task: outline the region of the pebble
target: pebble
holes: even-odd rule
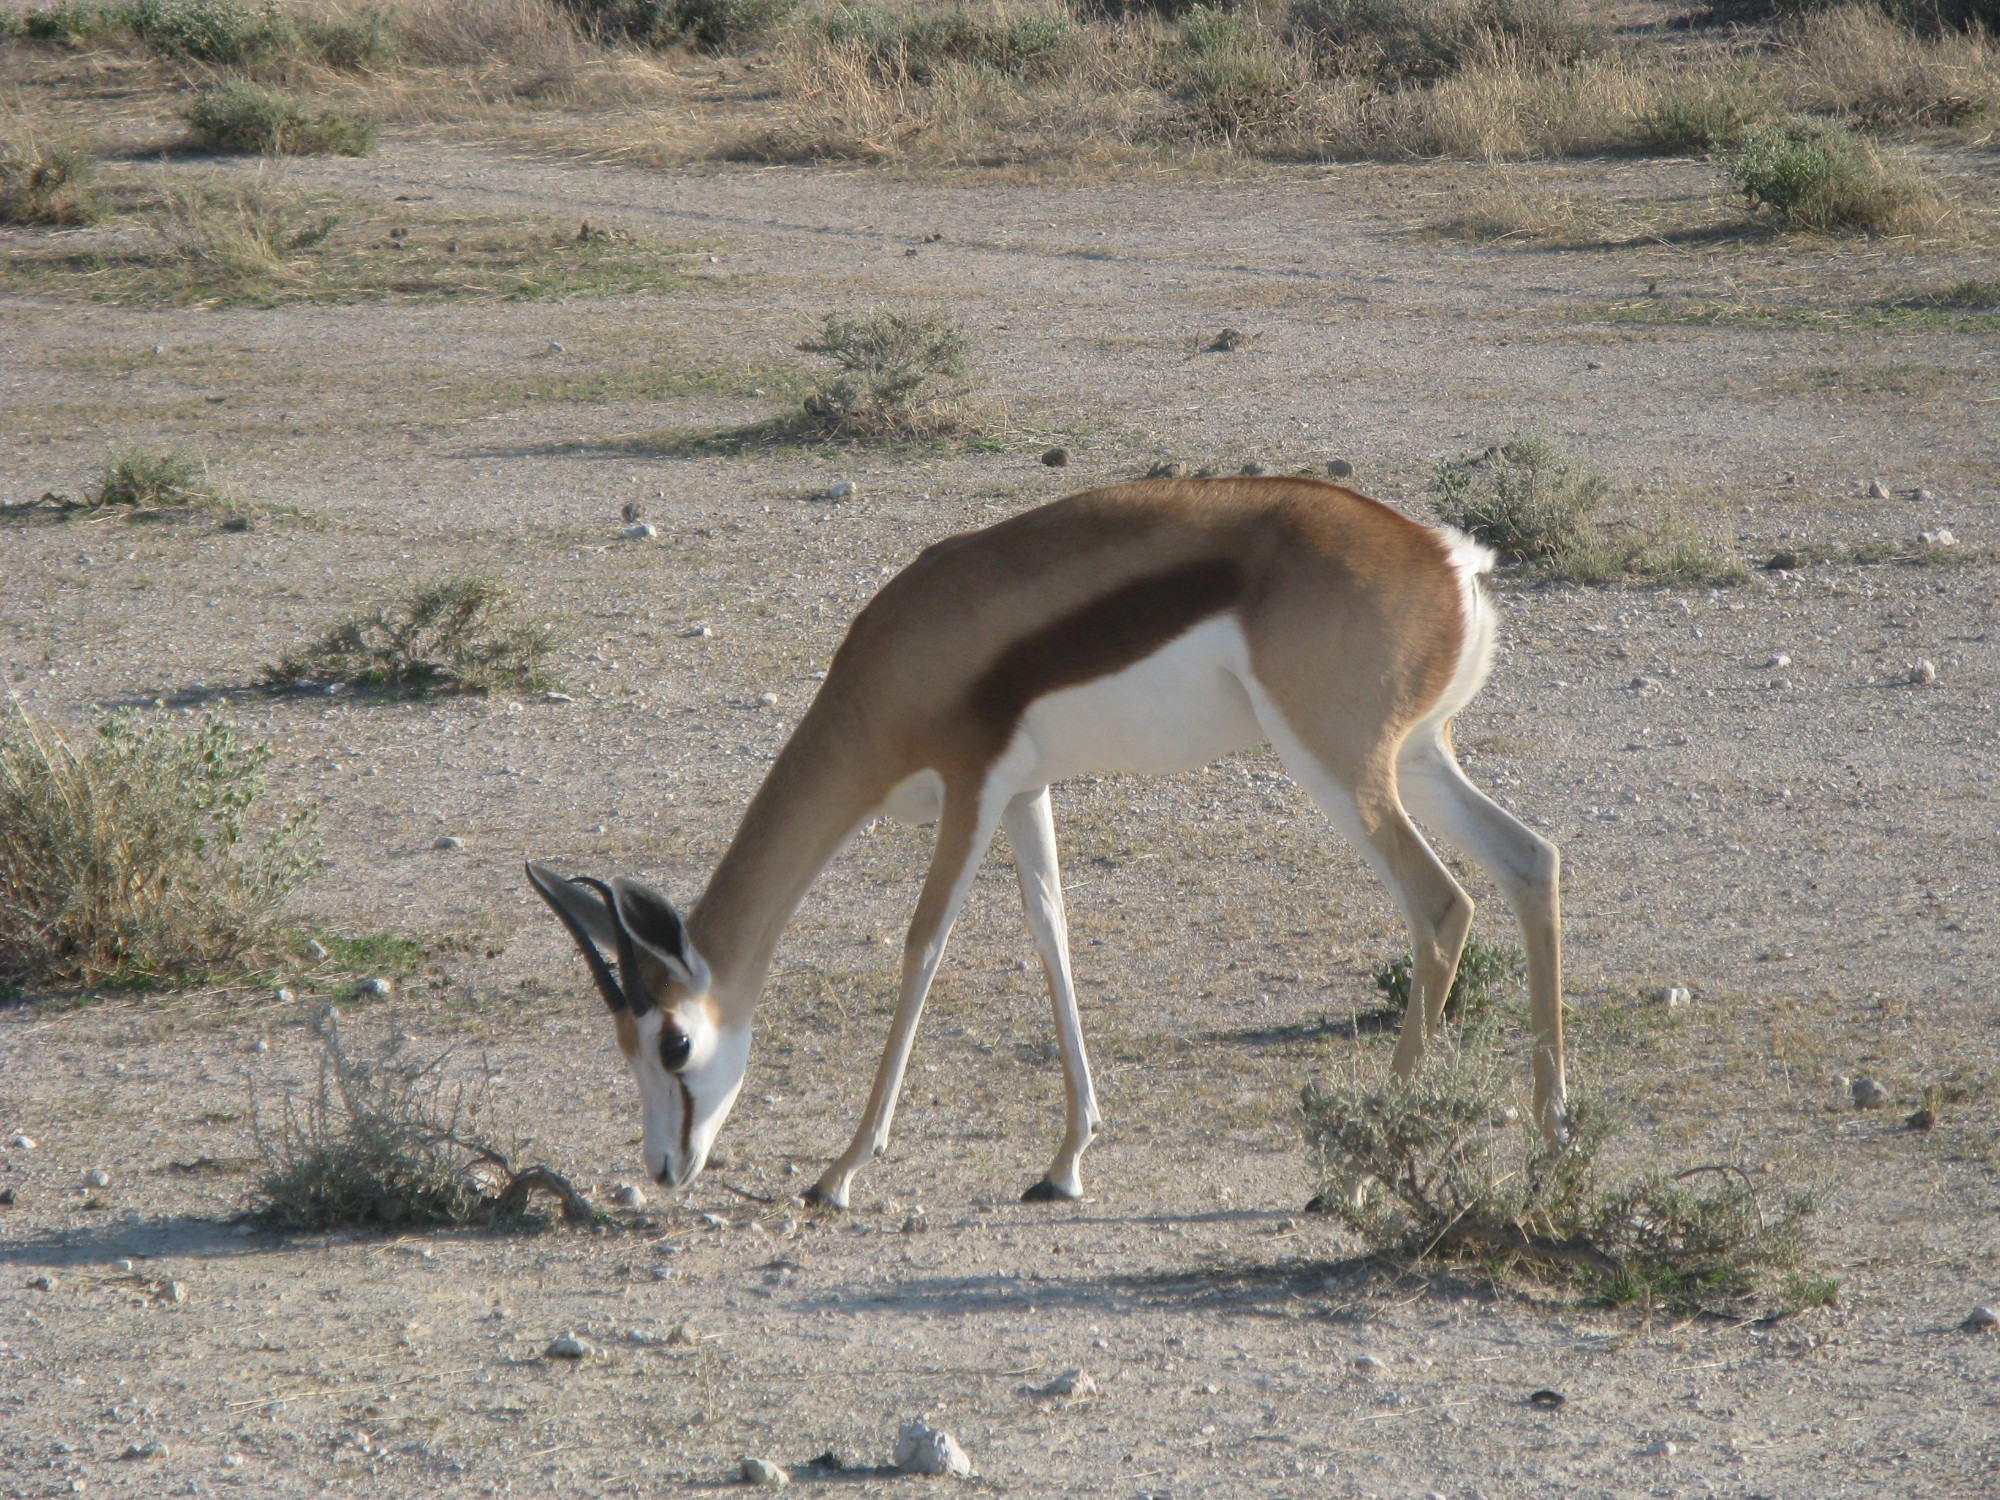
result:
[[[1871,478],[1867,487],[1867,497],[1876,500],[1886,500],[1890,498],[1889,493],[1881,478]]]
[[[457,850],[463,848],[463,842],[459,838],[448,835],[440,835],[434,839],[432,847],[436,850],[443,851]]]
[[[380,998],[390,994],[393,987],[392,982],[382,977],[365,978],[357,983],[355,991],[357,996]]]
[[[246,1459],[239,1453],[232,1452],[224,1454],[220,1461],[222,1468],[231,1469],[241,1467]]]
[[[1855,1108],[1861,1110],[1882,1109],[1889,1101],[1889,1093],[1877,1081],[1863,1077],[1853,1079],[1850,1084],[1850,1092]]]
[[[185,1283],[173,1279],[164,1284],[159,1293],[160,1300],[171,1305],[182,1305],[187,1302],[189,1293]]]
[[[620,529],[619,535],[622,540],[637,541],[653,539],[658,535],[656,528],[648,523],[638,522]]]
[[[48,1292],[58,1291],[60,1284],[59,1279],[49,1273],[41,1273],[30,1279],[27,1284],[30,1289]]]
[[[1671,1458],[1679,1452],[1677,1445],[1669,1440],[1662,1440],[1649,1445],[1640,1450],[1640,1456],[1653,1457],[1666,1457]]]
[[[158,1441],[150,1441],[143,1444],[133,1444],[128,1446],[122,1455],[124,1459],[141,1461],[164,1460],[172,1456],[167,1445]]]
[[[1929,1131],[1935,1128],[1938,1120],[1935,1111],[1927,1106],[1922,1106],[1905,1117],[1905,1124],[1909,1129],[1917,1131]]]
[[[1948,549],[1957,546],[1957,540],[1953,532],[1947,528],[1919,532],[1919,542],[1923,547],[1935,549]]]
[[[548,352],[551,354],[561,354],[566,352],[565,345],[561,342],[551,340],[548,345]]]
[[[589,1342],[570,1333],[565,1333],[552,1340],[546,1348],[545,1355],[553,1359],[582,1360],[595,1355],[598,1351]]]
[[[740,1477],[747,1484],[768,1487],[783,1487],[791,1484],[791,1476],[785,1468],[762,1459],[752,1457],[741,1460]]]
[[[831,503],[839,503],[853,497],[857,491],[855,481],[844,479],[831,484],[824,492],[824,498]]]
[[[2000,1310],[1987,1306],[1974,1307],[1962,1326],[1970,1331],[1990,1334],[2000,1330]]]
[[[103,1188],[110,1186],[110,1175],[102,1169],[92,1169],[85,1173],[83,1180],[84,1185],[89,1188]]]
[[[705,624],[699,624],[690,627],[681,632],[682,638],[704,639],[712,637],[714,633],[713,629]]]
[[[759,707],[769,708],[776,706],[778,699],[775,693],[767,691],[759,694],[756,701]]]
[[[119,1258],[113,1262],[113,1269],[121,1273],[129,1273],[134,1270],[135,1264],[130,1258]]]
[[[1329,461],[1326,465],[1326,472],[1329,477],[1335,479],[1347,479],[1353,477],[1355,471],[1352,463],[1344,459],[1337,458]]]
[[[1765,668],[1785,668],[1792,665],[1792,660],[1788,655],[1781,653],[1773,653],[1763,664]]]
[[[642,1189],[635,1185],[622,1182],[614,1187],[612,1195],[613,1201],[621,1206],[635,1208],[643,1207],[646,1203],[646,1197]]]
[[[573,695],[568,693],[554,690],[544,691],[543,698],[544,702],[553,704],[570,703],[574,701]]]
[[[730,1227],[729,1222],[725,1217],[709,1212],[702,1212],[699,1217],[701,1223],[704,1227],[714,1230],[725,1230]]]
[[[1937,676],[1937,669],[1935,663],[1928,659],[1919,659],[1909,670],[1908,676],[1911,683],[1917,685],[1929,685],[1935,683]]]
[[[1079,1368],[1066,1371],[1040,1389],[1039,1394],[1054,1397],[1081,1398],[1099,1395],[1100,1387],[1089,1373]]]
[[[1651,995],[1654,1000],[1670,1009],[1681,1009],[1692,1003],[1692,992],[1684,986],[1666,986],[1654,990]]]
[[[1385,1362],[1374,1354],[1364,1354],[1355,1356],[1352,1362],[1355,1369],[1365,1375],[1372,1375],[1381,1372],[1385,1367]]]
[[[330,956],[329,950],[317,939],[307,941],[306,950],[309,957],[317,962],[327,960]]]
[[[11,1149],[32,1150],[37,1148],[38,1142],[33,1138],[25,1134],[17,1134],[8,1140],[7,1144]]]
[[[972,1470],[969,1459],[952,1434],[911,1419],[901,1425],[894,1453],[894,1462],[899,1469],[920,1474],[970,1477]]]
[[[1067,447],[1057,446],[1048,449],[1041,455],[1041,462],[1045,465],[1051,467],[1065,467],[1070,465],[1073,457]]]

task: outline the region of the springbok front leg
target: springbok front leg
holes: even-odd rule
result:
[[[946,785],[936,847],[905,943],[898,1003],[859,1128],[845,1152],[825,1171],[807,1196],[813,1203],[845,1210],[849,1204],[849,1185],[862,1164],[886,1152],[899,1093],[926,998],[951,929],[994,831],[999,809],[977,789]]]
[[[1411,810],[1472,859],[1492,878],[1516,913],[1527,956],[1533,1050],[1534,1104],[1538,1123],[1551,1141],[1563,1132],[1566,1085],[1561,1011],[1559,855],[1555,845],[1533,832],[1469,781],[1442,738],[1413,736],[1400,754],[1398,779]]]
[[[1026,1190],[1022,1201],[1072,1200],[1081,1196],[1080,1159],[1102,1124],[1090,1074],[1069,963],[1069,943],[1049,791],[1046,787],[1037,792],[1019,794],[1007,804],[1002,823],[1014,855],[1027,921],[1046,973],[1063,1069],[1065,1093],[1065,1132],[1052,1162],[1043,1178]]]

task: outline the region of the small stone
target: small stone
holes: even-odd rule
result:
[[[704,1212],[699,1215],[699,1220],[704,1227],[713,1230],[726,1230],[730,1227],[730,1223],[725,1217],[709,1212]]]
[[[565,1333],[552,1340],[546,1348],[545,1355],[550,1359],[580,1360],[592,1357],[598,1352],[589,1342],[570,1333]]]
[[[160,1289],[159,1296],[160,1300],[171,1305],[182,1305],[187,1302],[189,1294],[185,1283],[177,1280],[170,1280]]]
[[[1385,1369],[1385,1361],[1374,1355],[1365,1353],[1354,1357],[1352,1366],[1362,1375],[1373,1375]]]
[[[1248,346],[1251,337],[1239,329],[1225,326],[1207,347],[1208,352],[1234,352]]]
[[[1692,1001],[1691,991],[1683,986],[1664,986],[1651,991],[1651,999],[1671,1009],[1680,1009],[1690,1005]]]
[[[1937,681],[1937,666],[1928,659],[1920,659],[1908,670],[1908,680],[1915,685],[1931,685]]]
[[[1909,497],[1912,502],[1923,504],[1933,503],[1934,498],[1932,492],[1925,487],[1917,487],[1912,490]]]
[[[612,1195],[613,1201],[622,1207],[639,1208],[645,1206],[647,1200],[644,1191],[634,1184],[622,1183],[614,1187]]]
[[[1806,566],[1803,557],[1797,552],[1785,550],[1773,553],[1762,566],[1769,571],[1796,571]]]
[[[666,1335],[665,1342],[668,1346],[681,1347],[694,1347],[699,1345],[700,1338],[687,1323],[681,1323],[674,1326]]]
[[[565,692],[554,690],[544,691],[543,698],[544,703],[559,704],[574,702],[573,696]]]
[[[1867,487],[1867,497],[1876,500],[1887,500],[1891,497],[1881,478],[1871,478]]]
[[[1339,480],[1353,478],[1355,471],[1351,462],[1340,458],[1336,458],[1327,462],[1325,467],[1328,477]]]
[[[1647,1446],[1640,1450],[1640,1456],[1673,1458],[1679,1451],[1677,1445],[1669,1440],[1662,1440]]]
[[[1990,1334],[2000,1330],[2000,1310],[1987,1306],[1980,1306],[1973,1309],[1961,1326],[1970,1331]]]
[[[621,539],[629,541],[639,541],[653,539],[658,535],[656,528],[649,523],[639,522],[623,527],[619,533]]]
[[[558,355],[566,352],[565,346],[562,342],[552,340],[548,343],[547,350],[549,354]]]
[[[1062,446],[1056,446],[1045,450],[1041,456],[1041,461],[1044,465],[1054,468],[1070,466],[1072,456],[1070,450]]]
[[[266,1038],[259,1037],[253,1041],[249,1050],[253,1053],[260,1055],[267,1054],[270,1050],[270,1044]]]
[[[306,946],[306,951],[309,957],[316,962],[326,961],[330,956],[329,950],[318,940],[309,940]]]
[[[122,1456],[125,1460],[145,1461],[164,1460],[172,1456],[167,1445],[156,1440],[140,1444],[128,1445]]]
[[[222,1467],[226,1469],[234,1469],[243,1466],[245,1459],[240,1453],[232,1452],[224,1454],[220,1462]]]
[[[1937,1123],[1937,1115],[1930,1106],[1922,1106],[1906,1116],[1905,1123],[1910,1130],[1925,1132],[1933,1130]]]
[[[1039,1390],[1039,1394],[1051,1397],[1082,1399],[1099,1395],[1099,1385],[1089,1373],[1079,1368],[1064,1372]]]
[[[135,1263],[129,1258],[119,1258],[113,1262],[113,1269],[121,1273],[130,1273],[135,1269]]]
[[[1890,1097],[1886,1089],[1876,1081],[1865,1077],[1853,1079],[1850,1084],[1850,1094],[1856,1110],[1873,1110],[1885,1107]]]
[[[700,624],[689,627],[681,632],[682,638],[702,639],[711,638],[714,634],[713,628],[705,624]]]
[[[1783,668],[1788,667],[1792,664],[1792,660],[1788,655],[1781,653],[1773,653],[1763,664],[1765,668]]]
[[[110,1185],[110,1175],[102,1169],[91,1169],[84,1174],[83,1181],[84,1185],[89,1188],[104,1188]]]
[[[899,1469],[919,1474],[967,1477],[973,1473],[969,1459],[952,1435],[915,1419],[901,1424],[894,1454],[894,1462]]]
[[[440,835],[433,840],[433,849],[440,851],[450,851],[464,848],[462,839],[448,835]]]
[[[767,691],[759,694],[756,700],[758,707],[768,708],[776,706],[778,699],[775,693]]]
[[[857,488],[854,481],[843,479],[832,484],[824,491],[823,498],[830,503],[839,503],[854,497]]]
[[[1936,550],[1954,548],[1957,544],[1957,540],[1953,532],[1947,528],[1940,528],[1936,530],[1927,530],[1919,533],[1919,542],[1924,548]]]
[[[592,835],[604,835],[607,831],[607,826],[601,823],[592,826],[585,831]]]
[[[355,994],[360,997],[377,998],[384,997],[392,993],[393,985],[390,980],[378,977],[370,977],[357,982]]]
[[[18,1134],[8,1139],[7,1146],[12,1149],[27,1150],[37,1149],[38,1143],[35,1139],[25,1134]]]
[[[783,1487],[791,1484],[791,1476],[785,1468],[759,1458],[752,1457],[741,1460],[740,1477],[747,1484],[766,1487]]]
[[[49,1273],[43,1273],[32,1277],[26,1284],[31,1289],[48,1292],[58,1291],[60,1284],[59,1279]]]

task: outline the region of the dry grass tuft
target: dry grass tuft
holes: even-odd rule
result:
[[[0,141],[0,224],[61,228],[87,225],[100,217],[102,207],[92,189],[96,163],[88,151],[72,144],[43,141],[22,122],[11,122],[7,139]]]
[[[1785,90],[1793,109],[1876,127],[1950,127],[1987,119],[2000,107],[2000,53],[1989,33],[1946,30],[1932,36],[1920,36],[1870,5],[1850,5],[1804,13],[1783,33]]]
[[[300,280],[309,269],[301,254],[322,244],[336,226],[338,217],[296,192],[232,178],[191,178],[163,173],[146,218],[163,258],[202,286],[217,285],[239,292]]]
[[[241,79],[227,79],[199,94],[186,115],[199,142],[216,150],[281,155],[326,154],[352,156],[366,155],[376,143],[377,126],[335,103],[311,101],[299,95]]]
[[[125,714],[110,717],[80,746],[15,706],[0,732],[0,976],[14,982],[93,984],[187,979],[253,953],[286,895],[310,870],[316,855],[311,812],[295,808],[254,845],[247,843],[247,816],[261,796],[270,747],[242,744],[229,724],[212,718],[187,734]]]
[[[560,686],[548,669],[556,644],[556,632],[546,620],[516,618],[511,591],[497,580],[473,576],[420,587],[400,601],[357,616],[334,627],[313,644],[288,652],[264,673],[265,687],[278,692],[343,685],[401,695],[551,691]]]
[[[963,326],[948,314],[935,310],[896,312],[878,309],[858,318],[828,313],[819,332],[800,343],[799,350],[833,359],[837,372],[817,380],[804,402],[805,413],[831,437],[875,441],[925,440],[965,430],[969,419],[964,404],[970,338]]]
[[[178,449],[166,453],[133,448],[115,457],[104,470],[87,504],[93,508],[129,507],[135,514],[180,510],[222,504],[220,497],[210,480],[206,463],[194,452]]]

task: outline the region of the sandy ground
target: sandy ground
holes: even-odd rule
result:
[[[1385,1059],[1388,1040],[1350,1027],[1402,937],[1387,898],[1265,755],[1166,781],[1105,780],[1057,789],[1078,972],[1107,1124],[1078,1205],[1020,1205],[1059,1131],[1060,1076],[1003,845],[988,859],[934,993],[895,1141],[837,1220],[786,1203],[845,1140],[872,1069],[928,837],[887,827],[860,838],[814,889],[781,951],[726,1158],[687,1194],[587,1233],[278,1236],[249,1228],[252,1107],[310,1083],[318,1048],[306,1012],[347,980],[307,974],[297,1004],[239,992],[0,1011],[0,1132],[39,1143],[0,1150],[0,1473],[11,1494],[658,1493],[727,1483],[744,1455],[886,1464],[899,1421],[921,1414],[956,1433],[986,1489],[1021,1494],[1975,1496],[2000,1488],[1999,1341],[1959,1330],[1973,1305],[2000,1301],[2000,1034],[1994,1023],[1999,566],[1823,566],[1723,589],[1508,587],[1502,659],[1457,733],[1472,774],[1564,848],[1574,1076],[1627,1102],[1630,1163],[1734,1162],[1833,1190],[1820,1250],[1839,1303],[1775,1323],[1645,1318],[1462,1272],[1398,1277],[1301,1206],[1309,1192],[1291,1102],[1314,1070]],[[1779,546],[1845,546],[1948,526],[1971,555],[2000,542],[1996,334],[1862,320],[1842,312],[1978,272],[1973,253],[1691,237],[1569,252],[1443,244],[1421,231],[1481,181],[1471,167],[1310,169],[1230,183],[930,184],[838,171],[641,172],[399,139],[364,161],[287,166],[308,186],[453,210],[589,219],[713,254],[682,292],[554,302],[164,310],[13,295],[0,304],[0,495],[75,489],[123,443],[199,444],[255,525],[12,524],[0,533],[0,662],[29,710],[68,724],[102,703],[192,699],[246,684],[286,646],[422,577],[485,568],[565,624],[568,703],[240,700],[231,716],[277,746],[274,791],[319,802],[329,863],[297,902],[310,931],[426,935],[430,959],[346,1026],[496,1069],[495,1123],[600,1193],[640,1177],[636,1102],[582,968],[518,874],[523,855],[649,878],[691,901],[856,606],[928,541],[1168,456],[1229,466],[1353,460],[1362,488],[1417,509],[1432,463],[1537,425],[1635,488],[1690,504],[1755,561]],[[824,313],[913,297],[950,307],[971,327],[997,443],[934,450],[663,458],[647,435],[745,421],[778,408],[747,392]],[[1570,168],[1571,190],[1700,215],[1718,192],[1712,168],[1685,161]],[[551,381],[667,366],[740,375],[673,400],[529,399]],[[1824,308],[1803,326],[1631,321],[1661,304]],[[1901,1128],[1924,1087],[1964,1090],[1931,1134]],[[885,1493],[929,1481],[800,1471],[799,1483]],[[1856,1114],[1834,1079],[1880,1077],[1894,1106]],[[1078,1366],[1101,1390],[1071,1401],[1033,1391]],[[643,503],[658,540],[616,540],[623,501]],[[1471,875],[1485,937],[1508,937],[1505,908]],[[567,1331],[603,1350],[578,1364],[542,1356]],[[1225,324],[1253,337],[1235,354],[1199,352]],[[1684,1011],[1642,998],[1665,983],[1693,988]]]

